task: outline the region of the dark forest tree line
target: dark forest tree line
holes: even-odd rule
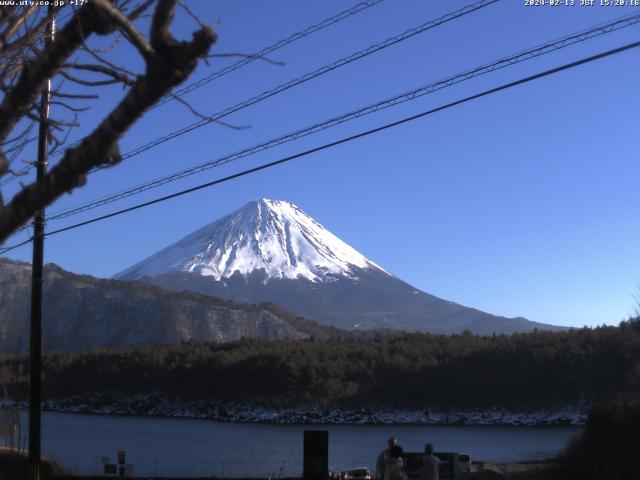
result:
[[[82,354],[51,353],[46,356],[44,373],[45,395],[50,398],[114,391],[128,393],[159,392],[167,396],[233,402],[251,401],[274,406],[293,406],[306,404],[356,406],[382,406],[406,408],[441,407],[452,408],[529,407],[597,401],[615,394],[636,390],[640,384],[640,320],[635,318],[618,326],[558,332],[543,331],[511,335],[477,336],[468,333],[450,336],[423,334],[375,334],[362,338],[339,338],[299,341],[267,341],[248,339],[226,344],[188,342],[177,345],[147,346],[128,351],[100,350]],[[24,399],[27,394],[27,357],[6,355],[0,361],[4,382],[13,396]]]

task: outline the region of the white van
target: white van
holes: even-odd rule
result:
[[[469,455],[456,452],[434,452],[434,454],[440,461],[439,479],[444,480],[468,480],[470,477],[470,471],[471,461]],[[404,452],[405,469],[409,480],[418,480],[422,464],[422,458],[425,453],[411,452]]]

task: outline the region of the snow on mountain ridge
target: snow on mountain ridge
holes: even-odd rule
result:
[[[312,281],[329,281],[337,276],[355,277],[354,268],[372,268],[384,270],[338,238],[292,203],[264,198],[258,201],[251,202],[234,212],[200,229],[115,276],[115,278],[136,279],[146,275],[153,276],[172,271],[185,271],[198,273],[219,280],[230,277],[237,272],[246,275],[258,270],[264,270],[268,278],[305,278]]]

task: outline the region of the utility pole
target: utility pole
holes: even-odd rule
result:
[[[30,391],[29,414],[29,452],[28,456],[29,480],[41,480],[41,412],[42,390],[42,298],[43,276],[44,241],[45,214],[44,209],[35,214],[33,222],[34,231],[33,238],[31,311],[30,328]],[[51,88],[51,79],[47,79],[47,84],[41,95],[37,163],[37,180],[39,181],[46,175],[48,150],[49,130],[48,124]],[[45,47],[53,40],[55,29],[55,20],[53,15],[47,25],[45,41]],[[50,15],[54,11],[50,5],[47,13]]]

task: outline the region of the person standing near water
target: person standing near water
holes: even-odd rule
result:
[[[398,444],[389,449],[389,456],[384,473],[384,477],[383,480],[407,480],[407,476],[404,471],[403,450]]]
[[[439,480],[439,459],[433,455],[433,444],[427,443],[424,448],[425,454],[422,458],[422,465],[420,473],[419,480]]]
[[[388,438],[388,447],[382,451],[378,457],[376,465],[376,473],[379,480],[384,480],[385,473],[390,456],[390,452],[392,448],[398,446],[398,440],[394,437]]]

